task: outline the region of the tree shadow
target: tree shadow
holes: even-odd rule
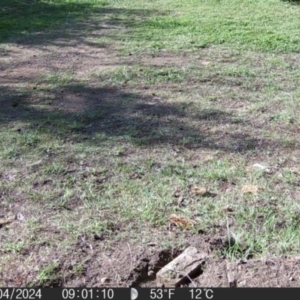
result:
[[[153,96],[149,96],[109,87],[90,87],[77,84],[71,84],[64,87],[63,91],[59,90],[52,90],[45,98],[54,100],[49,102],[42,100],[32,105],[32,95],[14,94],[12,90],[2,88],[0,92],[1,99],[0,124],[7,124],[19,120],[29,122],[32,129],[38,129],[62,139],[74,137],[75,141],[101,145],[102,140],[94,139],[98,134],[102,134],[108,139],[112,137],[128,141],[136,146],[141,147],[166,146],[183,147],[187,149],[210,149],[236,153],[243,153],[256,151],[271,145],[270,141],[256,137],[252,128],[246,125],[242,120],[238,120],[234,114],[215,109],[198,109],[197,113],[192,114],[185,109],[185,103],[168,103],[162,99],[158,99]],[[23,132],[23,128],[16,128],[19,133]],[[226,126],[232,126],[230,131]]]
[[[289,4],[296,5],[300,5],[300,0],[281,0],[284,2],[291,3]]]
[[[56,0],[47,2],[35,0],[20,1],[8,0],[2,0],[0,11],[0,43],[9,42],[13,42],[22,45],[45,45],[54,43],[58,45],[62,46],[72,40],[82,41],[88,38],[99,37],[99,31],[95,35],[93,31],[106,30],[118,28],[127,28],[136,26],[145,19],[154,14],[163,14],[159,11],[144,9],[124,9],[110,8],[106,6],[105,2],[96,4],[91,2],[81,3],[69,2]],[[116,37],[106,34],[107,39]]]
[[[0,89],[0,124],[8,124],[19,120],[30,124],[32,129],[42,129],[59,138],[66,138],[76,132],[77,138],[89,143],[97,143],[97,139],[92,138],[99,133],[112,137],[123,138],[138,146],[149,147],[157,145],[166,145],[181,146],[192,149],[204,148],[211,149],[217,149],[229,152],[241,152],[254,151],[271,142],[256,137],[251,128],[233,114],[215,109],[200,109],[195,107],[195,111],[185,110],[186,102],[168,104],[167,99],[158,99],[154,95],[150,96],[138,90],[133,92],[128,88],[117,88],[100,86],[84,85],[77,82],[65,83],[61,86],[43,90],[36,86],[33,91],[28,88],[17,90],[21,83],[33,83],[29,75],[16,77],[10,74],[8,78],[1,78],[8,81]],[[89,40],[103,36],[109,39],[116,39],[116,32],[109,29],[136,27],[153,14],[162,15],[162,12],[152,10],[124,9],[117,9],[85,3],[64,2],[56,1],[47,2],[43,1],[4,1],[0,20],[0,43],[11,41],[23,46],[30,45],[34,47],[48,45],[64,46],[69,47],[64,55],[75,55],[71,52],[79,44],[86,44],[105,48],[105,44],[100,45]],[[24,60],[18,62],[18,68],[35,59],[26,56]],[[51,71],[60,70],[60,66],[54,67],[51,60],[46,62]],[[21,134],[25,129],[15,129]],[[229,130],[225,129],[227,125],[233,127]],[[52,49],[42,48],[47,52]],[[85,52],[84,56],[93,55]],[[106,65],[102,60],[100,65]]]

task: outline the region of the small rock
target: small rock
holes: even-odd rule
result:
[[[183,198],[185,197],[180,196],[178,199],[177,203],[179,207],[181,207],[185,199]]]
[[[261,164],[257,163],[253,164],[254,169],[255,168],[258,168],[264,170],[268,169],[267,168],[267,167]]]
[[[23,215],[19,212],[18,212],[15,217],[16,220],[23,221],[25,219]]]
[[[100,280],[102,284],[105,283],[107,283],[111,280],[107,277],[102,277],[104,278],[100,278],[102,279]]]
[[[274,171],[268,167],[264,165],[257,163],[256,163],[252,166],[255,168],[260,169],[265,172],[265,173],[270,174],[274,173]]]
[[[245,280],[241,280],[243,281],[238,282],[238,287],[246,287],[247,281]]]
[[[292,276],[290,277],[289,278],[290,281],[294,281],[296,279]]]
[[[148,271],[148,274],[146,274],[150,277],[154,277],[155,276],[155,272],[152,270]]]
[[[149,242],[147,245],[147,246],[152,247],[157,246],[157,243],[153,242]]]

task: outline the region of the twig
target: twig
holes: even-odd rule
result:
[[[130,266],[130,270],[132,270],[133,264],[133,258],[131,250],[129,243],[127,243],[127,244],[131,258]]]

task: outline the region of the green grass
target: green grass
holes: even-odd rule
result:
[[[173,68],[175,67],[161,68],[152,68],[133,66],[135,67],[126,67],[118,68],[111,73],[111,72],[97,74],[100,80],[108,84],[116,84],[114,85],[128,84],[129,85],[133,83],[136,84],[136,83],[141,84],[150,85],[158,83],[166,83],[170,82],[175,83],[181,83],[187,81],[192,74],[196,75],[200,71],[195,70],[191,67]]]
[[[95,257],[116,248],[140,247],[146,249],[148,243],[156,242],[159,247],[181,248],[196,240],[222,236],[228,240],[222,248],[212,252],[216,256],[246,260],[255,257],[299,254],[300,246],[299,208],[300,182],[298,130],[300,125],[298,113],[300,107],[299,70],[299,5],[277,0],[166,1],[102,1],[1,1],[0,30],[0,67],[5,73],[0,91],[0,186],[1,216],[9,216],[21,212],[24,218],[0,229],[4,232],[0,239],[0,284],[7,285],[3,277],[14,281],[19,270],[26,275],[25,285],[59,286],[64,282],[75,285],[86,276],[95,276],[89,271],[94,265]],[[188,233],[186,229],[169,227],[171,213],[192,220],[198,224]],[[272,171],[267,172],[253,167],[256,162],[267,165]],[[192,193],[194,187],[206,188],[209,192],[204,195]],[[253,188],[253,192],[244,192],[245,185]]]
[[[299,37],[298,33],[299,23],[298,14],[300,7],[287,2],[277,0],[261,1],[251,1],[247,0],[241,1],[226,0],[218,1],[162,1],[158,0],[136,5],[135,1],[104,1],[96,0],[92,1],[84,0],[62,1],[12,1],[1,0],[4,13],[0,18],[3,43],[8,38],[26,35],[30,37],[34,32],[55,30],[83,21],[87,18],[92,17],[103,23],[114,23],[127,28],[127,34],[115,37],[120,38],[125,50],[138,53],[148,51],[152,52],[163,51],[193,51],[214,45],[230,46],[238,49],[249,50],[284,52],[288,53],[293,52],[299,53]]]
[[[299,20],[294,12],[299,11],[299,7],[282,1],[234,1],[230,0],[216,1],[202,1],[156,1],[151,2],[151,7],[159,7],[169,13],[165,17],[158,16],[140,24],[139,28],[133,30],[135,39],[130,37],[125,41],[135,49],[140,49],[147,50],[151,52],[167,50],[176,52],[184,50],[193,51],[214,45],[232,46],[239,49],[248,50],[270,51],[283,52],[294,52],[299,53],[299,40],[298,33]],[[126,5],[133,7],[134,4],[127,1]]]

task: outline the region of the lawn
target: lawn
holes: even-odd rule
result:
[[[300,251],[300,130],[299,110],[300,106],[300,6],[297,1],[263,0],[150,0],[76,0],[12,1],[0,0],[0,279],[0,286],[140,286],[147,281],[154,285],[153,273],[149,278],[131,276],[142,259],[150,261],[158,253],[165,253],[169,261],[190,245],[206,249],[215,261],[248,262],[269,258],[295,257]],[[285,282],[281,284],[299,286],[299,282],[292,280]],[[260,281],[256,286],[272,284]]]

